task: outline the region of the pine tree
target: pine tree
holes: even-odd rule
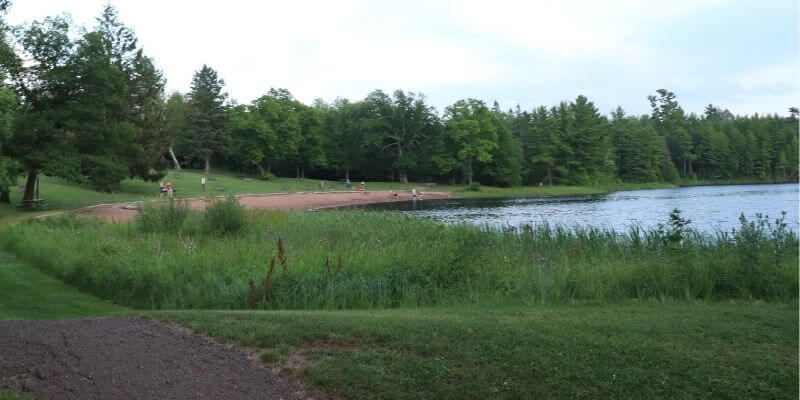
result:
[[[211,169],[210,162],[212,155],[223,153],[227,147],[229,139],[227,128],[228,121],[226,103],[227,93],[222,92],[224,81],[218,77],[217,72],[204,64],[201,69],[194,74],[191,85],[191,90],[187,96],[189,100],[190,110],[188,118],[188,125],[189,133],[185,138],[184,144],[190,156],[203,162],[205,174],[209,174]]]

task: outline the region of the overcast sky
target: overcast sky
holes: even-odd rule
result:
[[[146,54],[152,57],[167,79],[167,90],[188,91],[192,74],[205,63],[219,72],[231,97],[244,104],[264,94],[271,87],[286,88],[306,104],[319,97],[329,102],[339,96],[360,101],[370,90],[381,89],[389,93],[397,89],[424,93],[439,111],[459,99],[473,97],[508,108],[518,104],[524,109],[574,99],[579,93],[588,96],[604,114],[619,105],[634,114],[650,112],[647,96],[662,87],[673,91],[686,111],[701,113],[706,104],[713,103],[739,114],[786,112],[787,107],[800,105],[800,61],[797,0],[555,1],[490,2],[486,1],[296,1],[112,0],[124,23],[134,29]],[[7,18],[13,25],[67,12],[76,23],[92,27],[107,0],[15,0]]]

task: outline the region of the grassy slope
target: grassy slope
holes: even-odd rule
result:
[[[287,366],[288,355],[304,350],[309,362],[302,374],[312,384],[347,398],[435,399],[536,398],[793,398],[798,397],[797,306],[793,304],[717,304],[645,303],[621,305],[526,306],[465,307],[324,312],[302,311],[247,312],[201,311],[149,313],[154,318],[171,320],[217,338],[267,350],[263,358]]]
[[[555,397],[696,398],[708,397],[797,398],[798,354],[796,344],[798,325],[796,304],[733,303],[717,304],[665,303],[632,303],[620,305],[497,306],[404,309],[361,311],[171,311],[139,313],[145,317],[174,321],[222,340],[266,349],[265,359],[284,363],[287,355],[308,348],[309,343],[327,344],[305,354],[311,360],[300,372],[308,383],[348,398],[551,398]],[[104,303],[51,279],[31,267],[0,252],[0,319],[55,318],[117,314],[126,310]],[[3,392],[0,399],[17,399],[12,392]]]
[[[124,311],[123,308],[103,302],[94,297],[82,293],[17,260],[6,252],[0,252],[0,319],[32,319],[65,318],[105,315]]]

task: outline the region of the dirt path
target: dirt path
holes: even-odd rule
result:
[[[10,388],[44,399],[299,399],[313,398],[297,384],[248,358],[246,354],[229,346],[212,343],[207,339],[186,333],[162,324],[146,320],[121,318],[28,321],[0,321],[0,389]]]
[[[399,192],[394,195],[389,191],[378,191],[376,192],[327,192],[251,195],[245,195],[237,196],[242,204],[247,208],[260,209],[291,210],[305,210],[319,208],[327,208],[399,201],[411,201],[415,199],[410,192]],[[122,204],[89,207],[75,211],[87,215],[95,215],[113,220],[128,221],[134,218],[136,214],[135,207]],[[425,192],[421,197],[427,200],[453,198],[449,192]],[[207,198],[196,198],[187,200],[192,209],[202,209],[211,201]]]

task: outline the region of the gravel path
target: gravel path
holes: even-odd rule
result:
[[[10,388],[43,399],[301,399],[312,398],[299,385],[259,365],[243,352],[153,321],[124,318],[96,318],[88,319],[26,321],[0,321],[0,390]]]

